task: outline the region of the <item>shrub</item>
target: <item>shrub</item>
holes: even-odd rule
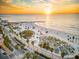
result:
[[[9,44],[11,44],[11,42],[8,37],[7,35],[5,38],[4,36],[4,45],[12,51],[13,51],[13,47],[12,49]]]
[[[31,30],[25,30],[19,34],[25,38],[29,39],[31,37],[33,37],[31,36],[35,33]]]

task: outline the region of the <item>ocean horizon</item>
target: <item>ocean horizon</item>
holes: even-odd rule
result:
[[[55,15],[57,14],[53,15],[36,15],[38,14],[35,15],[31,14],[27,15],[23,14],[25,15],[21,15],[13,14],[14,15],[6,14],[5,15],[4,14],[0,15],[0,17],[4,20],[8,20],[10,22],[24,22],[22,21],[26,22],[30,22],[34,21],[32,22],[37,21],[44,21],[42,22],[37,23],[39,22],[34,23],[36,24],[43,27],[54,29],[67,32],[69,33],[78,34],[79,36],[79,19],[78,18],[79,14],[59,14]]]

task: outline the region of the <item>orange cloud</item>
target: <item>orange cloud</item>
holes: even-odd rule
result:
[[[45,14],[45,9],[44,11],[43,7],[38,6],[36,7],[26,7],[28,6],[24,7],[20,7],[13,5],[9,4],[5,3],[7,4],[3,4],[1,5],[0,3],[0,14]],[[55,9],[51,11],[51,14],[59,14],[64,13],[62,14],[75,13],[79,13],[79,5],[77,4],[71,4],[69,5],[64,5],[56,6],[58,5],[55,6],[54,4],[53,9]]]

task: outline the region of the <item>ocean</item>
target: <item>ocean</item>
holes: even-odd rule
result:
[[[26,15],[19,15],[13,14],[15,15],[0,15],[0,17],[4,20],[8,20],[10,22],[25,22],[29,21],[30,22],[34,21],[37,22],[34,24],[36,24],[40,26],[49,28],[58,30],[63,31],[70,33],[77,34],[79,35],[79,14],[61,14],[47,15],[36,15],[32,14]],[[42,21],[44,22],[38,22],[35,21]]]

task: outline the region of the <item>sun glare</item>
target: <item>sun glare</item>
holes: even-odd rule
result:
[[[46,4],[45,10],[45,14],[51,14],[52,10],[52,5],[50,4]]]
[[[51,9],[50,8],[46,8],[45,13],[47,14],[51,14]]]

